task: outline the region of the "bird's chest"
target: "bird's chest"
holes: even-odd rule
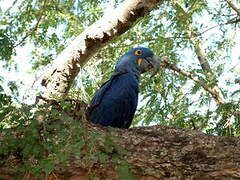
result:
[[[116,78],[112,83],[111,87],[107,93],[106,94],[107,97],[115,100],[116,101],[129,101],[134,100],[135,102],[138,97],[139,89],[139,84],[138,79],[133,75],[125,74]]]

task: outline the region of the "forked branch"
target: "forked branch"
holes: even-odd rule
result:
[[[180,74],[192,80],[196,83],[200,85],[202,87],[208,92],[210,93],[216,102],[220,105],[220,104],[224,104],[225,102],[224,100],[215,87],[210,87],[206,81],[201,80],[196,77],[193,76],[190,72],[183,70],[179,68],[175,65],[168,62],[168,61],[165,60],[161,62],[162,67],[164,67],[164,68],[172,70],[179,73]]]

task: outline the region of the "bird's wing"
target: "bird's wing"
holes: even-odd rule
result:
[[[89,120],[97,124],[100,124],[104,126],[109,126],[123,128],[128,128],[130,125],[134,115],[137,106],[138,92],[139,91],[138,86],[138,81],[134,74],[130,73],[123,73],[125,74],[120,74],[112,78],[106,83],[98,90],[90,104]]]
[[[126,72],[124,73],[114,74],[109,80],[102,84],[102,85],[99,89],[95,94],[93,98],[90,102],[88,108],[88,113],[91,113],[92,109],[100,104],[104,95],[111,86],[114,79],[119,76],[126,73]]]

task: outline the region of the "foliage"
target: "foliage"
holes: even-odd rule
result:
[[[108,166],[109,155],[115,154],[114,155],[111,160],[121,168],[122,166],[119,162],[124,163],[121,156],[128,153],[122,149],[113,141],[115,137],[105,135],[95,132],[90,132],[84,124],[83,114],[79,113],[81,111],[76,101],[61,101],[60,103],[56,103],[53,105],[46,105],[30,106],[22,105],[18,108],[11,109],[0,122],[1,126],[0,148],[0,156],[1,162],[0,166],[11,162],[11,157],[17,157],[19,162],[15,162],[17,166],[15,170],[16,174],[23,172],[40,176],[44,173],[51,173],[57,164],[67,165],[71,164],[70,156],[80,160],[79,164],[83,167],[93,167],[96,162],[99,162],[104,165],[103,167],[107,168]],[[124,170],[129,171],[126,165],[124,165]],[[45,120],[41,123],[39,123],[41,118]],[[11,127],[7,129],[6,125]]]
[[[119,180],[126,180],[124,179],[134,180],[136,179],[134,175],[131,173],[130,168],[128,164],[125,164],[118,166],[118,172]]]

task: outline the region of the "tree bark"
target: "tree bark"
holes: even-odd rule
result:
[[[212,179],[221,180],[236,180],[240,178],[240,140],[235,138],[211,136],[195,130],[190,130],[171,127],[160,126],[144,127],[137,127],[125,130],[114,128],[103,128],[88,124],[88,130],[93,131],[112,137],[118,137],[113,140],[118,145],[129,152],[131,152],[121,156],[129,165],[132,176],[127,179],[135,178],[141,180],[169,179],[174,180],[208,180]],[[115,155],[119,155],[117,151],[112,151],[106,154],[108,157],[105,165],[99,161],[95,161],[82,167],[83,161],[79,156],[71,156],[69,166],[59,164],[55,169],[54,173],[45,175],[45,179],[75,179],[73,180],[89,179],[92,177],[97,177],[97,179],[111,180],[115,179],[119,179],[118,166],[113,160]],[[7,163],[8,167],[0,167],[0,179],[13,179],[14,174],[11,174],[12,168],[11,163]],[[34,177],[28,174],[21,174],[22,179],[33,179]],[[79,149],[82,155],[84,151]],[[96,146],[100,146],[101,142],[100,143]],[[102,148],[97,149],[101,151]]]
[[[56,58],[52,64],[51,68],[45,74],[42,80],[42,85],[46,87],[45,91],[44,96],[48,98],[53,95],[57,96],[62,97],[66,95],[74,79],[77,75],[80,69],[98,50],[102,48],[106,45],[112,40],[125,32],[133,26],[141,16],[142,17],[146,15],[154,8],[160,3],[169,0],[126,0],[123,4],[118,7],[111,16],[106,15],[90,26],[78,36],[76,38],[68,47],[64,49],[62,53]]]
[[[204,50],[203,50],[201,41],[196,38],[191,38],[190,36],[190,39],[194,47],[194,49],[200,64],[202,68],[203,72],[205,72],[205,75],[206,79],[210,82],[210,86],[208,83],[208,88],[210,88],[212,92],[211,94],[213,98],[218,105],[226,104],[226,103],[223,96],[222,92],[217,83],[217,79],[211,68],[209,63],[206,57]]]

